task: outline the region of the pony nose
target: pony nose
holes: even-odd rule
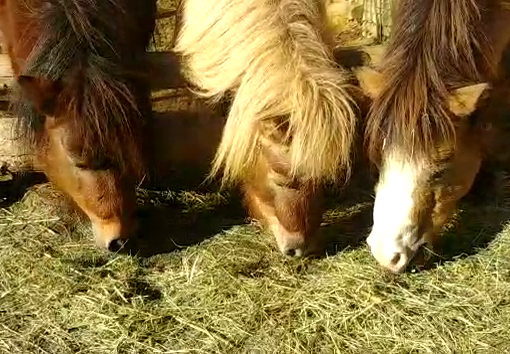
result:
[[[304,252],[305,251],[301,248],[297,247],[290,247],[282,250],[282,253],[286,256],[290,257],[294,257],[298,258],[303,256]]]
[[[301,235],[285,234],[280,236],[280,238],[277,237],[278,245],[282,254],[289,257],[294,257],[298,258],[304,256],[307,251],[306,243],[304,239]],[[292,237],[294,236],[300,236],[298,237]]]
[[[282,254],[286,256],[293,257],[300,257],[304,256],[307,250],[306,240],[305,236],[303,232],[291,232],[289,231],[279,223],[277,225],[272,225],[271,229],[276,239],[278,247]]]
[[[389,258],[387,263],[382,265],[385,267],[385,268],[396,274],[401,273],[405,270],[409,262],[409,258],[406,254],[405,252],[394,252]]]
[[[114,252],[118,252],[124,249],[125,245],[126,247],[127,240],[119,239],[113,239],[115,240],[111,240],[107,247],[109,251]]]
[[[392,252],[387,254],[375,253],[373,250],[372,253],[376,259],[379,264],[384,268],[389,271],[396,274],[402,273],[406,268],[409,262],[410,258],[406,252]]]
[[[411,256],[410,251],[409,253],[405,247],[399,247],[396,245],[390,244],[390,246],[383,240],[379,240],[372,234],[367,240],[370,249],[372,254],[378,263],[384,268],[395,274],[402,273],[406,268],[410,260]]]
[[[99,221],[92,222],[92,229],[97,245],[112,252],[127,251],[126,244],[130,238],[135,235],[137,228],[137,224],[136,220],[131,220],[125,221],[126,220],[113,219],[115,220]],[[130,247],[134,246],[130,242]]]

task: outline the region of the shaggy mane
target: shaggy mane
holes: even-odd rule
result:
[[[63,90],[59,98],[59,116],[69,120],[71,132],[80,141],[81,159],[92,161],[99,159],[106,160],[123,170],[127,169],[140,174],[142,168],[141,136],[146,116],[150,113],[149,86],[142,70],[146,64],[145,50],[151,38],[155,19],[156,5],[154,0],[144,0],[138,3],[134,0],[46,0],[23,3],[30,12],[30,20],[37,24],[34,36],[37,40],[23,70],[23,74],[62,82]],[[20,96],[13,109],[20,115],[20,134],[34,144],[43,132],[43,118],[28,109],[30,103]]]
[[[394,32],[385,57],[380,64],[381,71],[385,81],[379,96],[374,101],[367,120],[366,136],[370,155],[375,161],[379,158],[384,138],[386,146],[397,146],[413,154],[430,154],[440,141],[453,142],[455,138],[455,128],[447,104],[448,92],[456,88],[485,81],[495,77],[497,72],[497,65],[491,45],[486,36],[486,15],[493,5],[492,0],[401,0],[395,17]]]
[[[356,122],[355,105],[349,91],[352,87],[347,83],[347,74],[335,64],[329,39],[325,27],[327,23],[322,1],[314,0],[187,0],[184,4],[182,19],[176,50],[182,54],[191,82],[200,88],[202,95],[217,99],[234,92],[234,99],[212,169],[212,176],[223,171],[223,183],[237,182],[253,171],[261,152],[261,137],[272,137],[272,143],[289,162],[290,177],[318,180],[338,178],[340,172],[349,172],[352,144],[355,137]]]

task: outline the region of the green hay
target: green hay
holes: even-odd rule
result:
[[[23,200],[0,212],[0,352],[19,353],[394,353],[504,353],[510,351],[510,233],[504,230],[485,247],[422,271],[396,276],[390,275],[379,268],[366,248],[353,245],[345,251],[320,259],[291,260],[280,255],[271,236],[248,224],[226,228],[195,245],[178,247],[172,252],[146,258],[111,254],[95,248],[88,226],[75,216],[68,217],[59,203],[48,203],[57,196],[47,185],[32,189]],[[233,208],[229,196],[215,193],[140,191],[140,203],[172,208],[171,218],[182,219],[163,233],[167,239],[173,238],[187,218],[194,223],[207,222],[212,218],[228,219]],[[479,235],[494,236],[503,220],[510,212],[509,205],[494,202],[482,205],[466,204],[459,216],[459,226],[450,231],[446,238],[475,242]],[[355,228],[343,229],[357,214],[370,212],[370,205],[350,200],[351,206],[328,210],[324,227],[337,224],[337,232],[343,235],[356,234]],[[366,233],[366,224],[358,233]]]
[[[33,189],[20,201],[0,211],[0,353],[223,353],[299,354],[334,353],[491,353],[510,353],[510,229],[502,227],[510,215],[510,205],[504,201],[493,200],[484,204],[465,204],[445,236],[445,245],[440,264],[399,276],[390,275],[380,269],[364,245],[371,219],[370,193],[357,197],[346,193],[341,201],[334,199],[324,217],[322,235],[333,244],[324,258],[293,260],[281,256],[272,237],[253,225],[244,223],[239,203],[226,194],[179,191],[159,192],[140,190],[139,201],[144,207],[163,210],[164,222],[148,222],[142,241],[165,253],[148,257],[118,255],[99,250],[93,242],[89,225],[62,204],[60,195],[45,185]],[[159,50],[169,50],[172,20],[160,21],[155,47]],[[173,2],[161,2],[161,8],[172,8]]]

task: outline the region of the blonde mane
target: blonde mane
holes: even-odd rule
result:
[[[274,143],[281,146],[289,163],[289,172],[292,177],[316,180],[337,179],[341,172],[348,174],[350,170],[351,150],[355,136],[356,122],[355,105],[348,91],[347,74],[334,63],[332,49],[327,43],[325,11],[321,0],[185,0],[180,31],[175,50],[181,54],[191,82],[200,88],[202,95],[218,99],[229,93],[234,93],[234,99],[218,150],[211,171],[213,176],[223,171],[223,183],[233,183],[241,179],[255,167],[260,151],[264,127],[274,127],[283,133],[283,138]]]

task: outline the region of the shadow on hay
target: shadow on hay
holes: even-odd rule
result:
[[[372,223],[373,201],[373,192],[376,179],[372,170],[365,164],[359,164],[349,182],[349,183],[342,188],[333,186],[326,189],[325,212],[322,225],[319,230],[318,236],[324,246],[322,255],[333,255],[348,249],[355,249],[366,246],[365,240],[369,233]]]
[[[143,184],[139,192],[138,225],[138,237],[130,241],[126,251],[141,256],[148,256],[169,252],[199,243],[235,225],[244,223],[246,218],[239,195],[230,193],[218,193],[219,188],[215,183],[203,184],[215,152],[214,148],[219,144],[225,119],[217,112],[192,103],[185,108],[179,107],[165,106],[165,102],[158,102],[159,112],[154,112],[151,128],[151,155],[147,157],[150,179]]]
[[[158,254],[167,253],[197,244],[222,232],[232,227],[246,222],[246,215],[238,195],[224,197],[222,205],[202,208],[197,210],[191,209],[183,202],[176,200],[163,203],[151,204],[146,203],[138,209],[139,229],[138,237],[130,242],[131,244],[127,251],[132,254],[146,257]],[[144,191],[148,197],[160,194],[156,191]]]
[[[153,202],[143,202],[139,210],[140,230],[138,238],[132,242],[127,251],[132,254],[136,254],[143,257],[166,253],[197,244],[234,226],[246,224],[247,217],[240,193],[232,192],[221,197],[222,201],[218,205],[206,206],[202,209],[190,210],[187,204],[175,199],[170,200],[164,197],[165,201],[161,203],[158,199],[162,192],[147,190],[143,190],[143,198]],[[353,249],[364,246],[364,242],[370,228],[372,220],[372,186],[366,178],[355,179],[346,187],[342,190],[333,187],[327,191],[325,205],[328,211],[325,215],[324,221],[318,232],[317,236],[322,244],[324,252],[313,256],[320,257],[327,255],[332,255],[347,249]],[[172,192],[163,192],[163,194],[171,193],[177,195],[184,184],[176,184]],[[216,192],[214,188],[206,189],[189,187],[195,192]],[[190,179],[197,179],[191,173]]]
[[[446,262],[465,258],[476,254],[481,250],[486,249],[498,236],[504,229],[506,224],[510,219],[510,205],[508,201],[510,183],[508,172],[496,165],[490,164],[483,167],[476,179],[473,188],[460,205],[461,212],[456,218],[453,226],[447,230],[435,246],[435,253],[426,251],[419,253],[410,268],[417,270],[429,270],[440,266]]]
[[[0,173],[0,208],[7,208],[22,198],[29,189],[31,187],[35,185],[47,182],[45,175],[41,173],[36,173],[10,172],[6,169],[3,169]]]
[[[199,185],[207,171],[203,168],[190,168],[172,171],[169,178],[165,183],[161,178],[158,182],[158,187],[164,187],[165,192],[154,190],[142,190],[142,205],[139,211],[140,231],[138,239],[133,241],[127,251],[142,256],[149,256],[173,251],[199,243],[225,230],[238,225],[246,224],[247,216],[241,194],[236,190],[220,195],[218,185],[212,184],[207,186]],[[375,176],[367,165],[359,165],[346,187],[329,186],[325,188],[324,206],[326,211],[323,222],[316,236],[323,247],[323,252],[313,255],[320,258],[325,255],[332,255],[347,249],[354,249],[365,246],[365,240],[372,223],[373,192]],[[214,196],[212,205],[198,200],[199,208],[192,208],[176,196],[189,193],[201,196]]]

